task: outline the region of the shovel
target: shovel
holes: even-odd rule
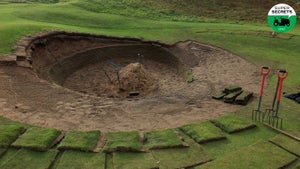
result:
[[[282,92],[283,82],[286,77],[287,79],[288,73],[288,72],[289,71],[285,70],[282,69],[277,71],[279,82],[279,84],[277,92],[277,103],[276,107],[275,114],[271,115],[269,119],[269,124],[273,126],[274,127],[276,123],[276,127],[278,128],[278,124],[280,124],[280,129],[282,129],[282,121],[283,121],[281,117],[278,116],[280,104],[280,101]]]
[[[261,109],[261,104],[263,93],[264,85],[266,76],[268,75],[270,71],[270,67],[268,66],[264,66],[260,67],[260,70],[262,77],[261,83],[260,94],[258,105],[258,108],[257,109],[252,111],[252,120],[256,120],[258,119],[259,121],[262,113],[260,107]]]

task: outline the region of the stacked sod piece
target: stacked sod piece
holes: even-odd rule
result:
[[[253,96],[253,92],[245,91],[247,90],[242,90],[242,88],[241,87],[232,85],[226,88],[221,92],[212,96],[212,98],[219,100],[224,99],[222,100],[226,103],[234,103],[244,105],[246,105],[251,97]]]

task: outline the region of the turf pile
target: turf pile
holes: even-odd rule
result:
[[[182,131],[196,141],[196,142],[201,143],[205,143],[218,140],[225,139],[226,139],[226,137],[224,133],[217,127],[210,122],[208,121],[206,122],[198,123],[185,125],[185,126],[180,127],[181,132]]]
[[[105,154],[103,153],[92,153],[84,152],[69,150],[64,152],[63,152],[62,156],[57,160],[53,168],[56,169],[71,169],[69,168],[88,169],[96,168],[99,169],[105,169]]]
[[[0,147],[7,147],[18,138],[19,135],[23,133],[25,129],[23,127],[16,125],[0,125]]]
[[[101,134],[100,131],[91,131],[87,132],[75,131],[70,131],[66,133],[65,137],[62,141],[58,146],[58,149],[61,150],[74,150],[89,151],[93,151],[96,147]]]
[[[21,148],[25,148],[33,150],[42,151],[46,151],[52,147],[54,145],[61,140],[62,136],[62,132],[55,129],[49,129],[43,128],[33,127],[28,129],[27,130],[27,131],[16,140],[12,145],[14,147]]]
[[[280,148],[266,141],[262,141],[260,140],[254,144],[249,146],[227,155],[219,158],[209,163],[199,166],[194,169],[209,169],[232,168],[245,168],[249,169],[266,168],[280,168],[285,166],[291,163],[297,159],[296,157]]]
[[[250,121],[241,117],[231,114],[227,114],[229,115],[222,116],[216,119],[212,119],[211,122],[215,125],[220,128],[224,131],[228,133],[232,133],[239,132],[244,130],[249,129],[256,127],[256,125]]]
[[[223,91],[212,96],[213,99],[221,100],[222,98],[225,103],[234,103],[243,105],[247,105],[248,102],[253,95],[253,92],[245,91],[247,90],[242,90],[242,88],[238,86],[230,86],[226,88]]]
[[[109,153],[117,151],[127,151],[125,152],[131,151],[135,152],[140,151],[142,151],[142,143],[140,137],[139,132],[135,131],[130,131],[126,132],[106,133],[106,144],[103,149],[103,151]]]
[[[162,130],[152,131],[144,133],[144,138],[145,142],[144,143],[144,147],[147,149],[161,149],[179,147],[183,147],[187,144],[184,144],[179,135],[174,129],[164,129],[166,130]]]

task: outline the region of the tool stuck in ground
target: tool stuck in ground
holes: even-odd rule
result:
[[[119,75],[119,73],[121,69],[121,67],[115,63],[111,61],[108,61],[108,64],[112,65],[115,69],[115,72],[117,76],[119,88],[121,90],[120,73]]]
[[[269,121],[268,119],[269,124],[273,126],[274,128],[276,123],[276,125],[277,129],[278,128],[278,124],[280,124],[280,129],[282,129],[282,123],[283,119],[280,117],[279,116],[280,99],[281,99],[283,83],[284,79],[287,78],[288,74],[288,71],[286,70],[281,69],[277,71],[277,73],[279,81],[277,93],[277,101],[276,110],[271,114],[272,115],[268,117]]]
[[[270,67],[268,66],[262,66],[260,69],[260,70],[262,77],[260,90],[260,94],[259,98],[258,107],[257,109],[252,111],[252,120],[259,120],[259,122],[261,118],[260,118],[262,114],[261,109],[261,105],[263,93],[266,76],[270,73]]]

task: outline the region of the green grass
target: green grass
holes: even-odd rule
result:
[[[160,149],[167,148],[182,147],[184,146],[182,141],[179,137],[179,136],[174,129],[164,129],[166,130],[161,130],[151,131],[144,133],[145,142],[144,143],[144,147],[148,149]]]
[[[4,155],[7,150],[6,148],[0,148],[0,159],[2,155]]]
[[[56,162],[53,168],[56,169],[90,169],[94,168],[101,169],[105,169],[105,154],[103,153],[91,153],[76,151],[70,150],[66,150],[68,151],[64,151],[62,155]]]
[[[23,127],[19,125],[0,125],[0,147],[6,147],[8,146],[17,139],[20,134],[24,131],[24,127]]]
[[[0,162],[0,168],[3,169],[23,169],[42,168],[49,168],[49,167],[54,160],[58,151],[51,150],[51,151],[44,152],[40,152],[23,149],[21,149],[16,152],[14,151],[7,154],[3,161]]]
[[[153,154],[156,160],[159,161],[159,168],[163,169],[176,168],[181,168],[190,167],[210,161],[211,159],[208,155],[203,148],[203,147],[196,143],[191,139],[187,136],[184,136],[185,141],[191,146],[187,148],[177,148],[169,149],[153,150],[151,151]]]
[[[196,141],[196,142],[201,143],[205,143],[218,140],[225,139],[226,139],[226,135],[217,127],[210,122],[208,120],[207,122],[197,123],[185,125],[179,128],[182,131]]]
[[[100,131],[90,131],[86,132],[76,131],[68,131],[67,133],[66,131],[65,137],[58,146],[58,149],[61,150],[76,150],[89,151],[93,151],[96,147],[101,134]]]
[[[17,139],[12,145],[14,147],[22,148],[26,148],[34,150],[42,151],[46,151],[53,146],[55,140],[61,135],[61,131],[59,131],[55,129],[48,129],[44,128],[32,127],[33,128],[28,128],[26,132]]]
[[[269,141],[278,146],[298,156],[299,158],[300,156],[300,142],[296,140],[290,138],[282,134],[279,134],[274,137],[269,139]]]
[[[256,127],[256,125],[252,122],[249,120],[238,116],[233,114],[229,114],[220,117],[216,119],[212,119],[211,122],[215,124],[217,126],[226,132],[230,133],[234,133],[237,132],[251,128]]]
[[[226,169],[237,168],[242,168],[253,169],[262,168],[266,169],[279,168],[291,163],[292,162],[297,159],[295,156],[266,141],[259,141],[254,144],[222,157],[215,160],[211,162],[195,168],[196,169],[217,169],[222,168]]]
[[[124,132],[108,133],[106,135],[106,141],[107,139],[105,146],[103,147],[103,151],[105,152],[124,151],[141,151],[142,149],[142,142],[141,144],[139,133],[136,131],[128,131]]]
[[[117,153],[113,153],[113,164],[115,169],[154,169],[158,168],[158,163],[154,158],[152,154],[153,153],[137,153],[115,152]]]

